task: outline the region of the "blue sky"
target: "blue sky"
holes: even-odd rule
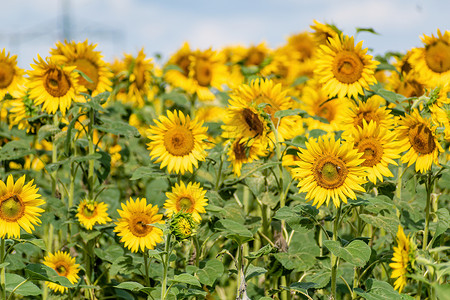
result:
[[[184,41],[188,41],[192,48],[204,49],[208,48],[219,49],[226,45],[241,44],[245,45],[256,44],[264,41],[272,48],[282,45],[288,36],[308,29],[314,20],[332,23],[349,35],[355,35],[355,27],[370,27],[381,34],[360,33],[356,39],[365,41],[362,46],[372,48],[375,55],[389,51],[397,51],[404,52],[412,47],[421,45],[420,35],[436,33],[437,28],[450,30],[450,19],[448,15],[450,8],[450,1],[446,0],[263,0],[256,1],[242,0],[215,1],[211,0],[161,0],[157,1],[131,0],[3,0],[2,5],[3,14],[0,20],[0,48],[4,47],[13,54],[17,54],[20,67],[27,69],[37,55],[46,56],[56,41],[62,39],[62,9],[64,1],[69,7],[70,38],[81,42],[87,38],[91,43],[98,43],[97,50],[102,51],[106,60],[111,61],[115,57],[122,57],[123,52],[135,54],[143,47],[149,56],[157,52],[162,54],[164,60],[178,49]]]

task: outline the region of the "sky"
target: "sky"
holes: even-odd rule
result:
[[[420,47],[422,43],[420,37],[424,35],[436,34],[438,27],[441,31],[450,30],[450,1],[446,0],[234,0],[223,1],[219,0],[65,0],[2,0],[3,15],[0,19],[0,49],[4,48],[12,54],[17,54],[19,66],[28,70],[38,54],[45,58],[57,42],[68,36],[70,40],[81,41],[87,40],[97,45],[96,50],[101,51],[106,61],[111,61],[115,58],[122,58],[124,53],[135,54],[142,48],[147,55],[162,54],[162,62],[179,49],[186,40],[193,49],[206,49],[210,47],[217,50],[225,46],[241,44],[245,46],[254,45],[264,42],[271,48],[275,48],[285,43],[288,36],[307,30],[314,20],[324,23],[333,23],[346,34],[355,36],[355,28],[372,28],[380,34],[376,35],[366,32],[360,32],[356,37],[357,42],[363,40],[363,47],[372,49],[372,54],[382,54],[388,51],[405,52],[413,47]]]

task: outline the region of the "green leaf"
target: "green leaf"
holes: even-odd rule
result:
[[[11,141],[5,144],[0,150],[0,161],[11,160],[17,159],[33,153],[35,152],[34,150],[30,150],[30,145],[26,142],[22,140],[19,140],[15,141]]]
[[[309,78],[306,76],[301,76],[297,78],[292,85],[292,86],[296,86],[304,83],[308,81]]]
[[[132,126],[127,123],[120,121],[103,117],[99,118],[101,122],[101,125],[95,124],[93,127],[98,130],[104,132],[110,133],[116,135],[128,137],[133,137],[137,138],[141,136],[139,132],[136,128]]]
[[[38,132],[38,141],[42,141],[44,139],[54,135],[60,132],[61,132],[60,128],[54,125],[53,125],[48,124],[41,127]]]
[[[19,287],[15,292],[15,294],[23,296],[33,296],[40,295],[41,293],[41,289],[31,282],[29,281]],[[6,281],[6,290],[7,292],[11,292],[20,284],[26,280],[26,279],[16,274],[7,273],[5,277]]]
[[[356,27],[356,33],[363,32],[367,32],[377,35],[379,35],[379,33],[378,33],[372,28],[362,28]]]
[[[400,225],[400,222],[396,216],[391,214],[388,214],[384,216],[383,215],[379,215],[375,216],[367,214],[361,214],[360,217],[366,223],[378,228],[382,228],[388,231],[391,235],[396,236],[397,231],[398,229],[398,225]]]
[[[368,287],[368,291],[366,292],[361,289],[355,289],[356,293],[360,296],[367,300],[377,300],[381,299],[398,300],[404,300],[415,299],[411,297],[403,294],[399,294],[390,284],[386,282],[373,279],[367,279],[366,286]]]
[[[308,289],[313,288],[317,286],[317,284],[313,282],[295,282],[289,286],[289,289],[294,291],[298,291],[305,294],[308,294]]]
[[[173,92],[166,93],[161,96],[161,98],[163,101],[170,100],[176,103],[177,105],[182,106],[186,106],[189,102],[188,98],[187,98],[186,94],[178,92],[172,91]]]
[[[308,276],[308,281],[315,283],[315,288],[320,289],[325,287],[326,286],[327,286],[331,279],[331,271],[329,270],[322,270],[312,275]],[[338,273],[342,273],[342,270],[338,270]]]
[[[252,232],[247,229],[244,225],[235,221],[227,219],[219,220],[216,224],[216,229],[224,232],[226,237],[235,240],[238,244],[242,244],[248,241],[253,240],[253,236]]]
[[[281,118],[287,116],[299,115],[303,115],[307,113],[303,110],[299,109],[289,109],[287,110],[282,110],[275,112],[274,117],[277,118]]]
[[[25,271],[26,276],[31,280],[48,281],[56,283],[66,287],[75,287],[67,278],[63,276],[59,276],[57,272],[53,269],[45,265],[41,264],[30,264],[26,266]]]
[[[172,280],[173,282],[177,282],[182,283],[193,285],[199,287],[201,287],[201,285],[198,279],[192,275],[187,273],[182,273],[184,274],[177,275],[176,274]]]
[[[80,234],[81,238],[86,242],[91,240],[95,238],[101,234],[101,232],[97,231],[88,231],[90,232],[81,231]]]
[[[441,208],[436,211],[436,215],[438,219],[436,227],[435,237],[437,237],[443,233],[449,228],[450,224],[450,220],[449,211],[445,208]]]
[[[358,267],[362,267],[369,261],[371,253],[371,249],[367,244],[360,240],[354,240],[344,247],[340,246],[340,242],[336,241],[326,240],[323,244],[336,256],[343,259],[349,263],[353,265]]]
[[[145,288],[142,284],[132,281],[134,282],[123,282],[116,286],[114,287],[117,288],[129,290],[135,292],[137,292],[144,288]]]
[[[277,252],[277,249],[269,244],[267,244],[256,252],[249,253],[249,255],[245,257],[248,259],[255,259],[263,256],[268,254]]]
[[[134,171],[132,176],[129,180],[135,180],[145,178],[168,178],[171,176],[153,167],[139,167]]]
[[[275,258],[282,264],[285,269],[291,270],[295,270],[299,272],[305,271],[311,268],[315,263],[315,256],[307,252],[287,253],[283,252],[274,254]]]
[[[254,277],[256,277],[262,274],[264,274],[268,271],[264,268],[255,266],[251,264],[250,264],[245,275],[245,279],[248,281],[250,279]]]
[[[209,286],[213,286],[214,282],[222,276],[224,272],[224,268],[223,263],[219,260],[214,258],[207,261],[205,266],[201,269],[197,270],[195,274],[196,274],[198,278],[201,283]]]
[[[441,300],[450,300],[450,284],[440,284],[434,283],[432,286],[434,289],[436,293],[437,298]]]

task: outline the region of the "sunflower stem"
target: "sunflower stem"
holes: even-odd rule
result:
[[[52,194],[55,198],[56,197],[56,193],[57,173],[57,168],[55,168],[51,175],[52,183]],[[53,137],[52,150],[52,163],[56,163],[58,158],[57,157],[58,153],[57,152],[57,146],[55,142],[55,137]],[[56,113],[53,117],[53,122],[55,127],[58,127],[59,125],[59,119],[57,114]]]
[[[161,298],[162,300],[166,299],[167,279],[168,267],[170,255],[170,249],[171,235],[170,233],[166,235],[165,248],[165,252],[163,260],[163,279],[161,289]]]
[[[6,300],[6,268],[3,264],[5,260],[5,239],[3,238],[1,238],[0,249],[0,256],[1,254],[0,260],[0,264],[2,264],[1,271],[0,279],[1,285],[1,298],[2,300]]]
[[[144,252],[143,257],[144,255],[144,262],[145,274],[145,278],[146,286],[149,287],[150,287],[150,285],[149,271],[148,266],[149,268],[148,262],[148,251],[147,248]]]
[[[200,244],[199,246],[199,241],[196,235],[194,235],[193,238],[194,245],[196,253],[195,258],[195,266],[198,267],[199,267],[199,261],[201,253]]]
[[[220,186],[220,181],[222,174],[223,161],[223,157],[222,154],[220,157],[220,161],[218,171],[216,180],[215,185],[215,191],[218,191]]]
[[[331,271],[331,299],[337,299],[336,296],[337,278],[337,274],[339,258],[336,256],[331,252],[331,262],[332,266]],[[333,238],[332,236],[333,241],[338,241],[338,237],[337,232],[339,225],[340,221],[341,207],[340,205],[337,209],[337,211],[334,222],[333,227]]]
[[[425,226],[424,230],[423,241],[422,250],[426,250],[428,245],[428,234],[429,228],[430,214],[431,194],[433,187],[432,177],[432,173],[430,171],[427,175],[427,180],[425,185],[426,187],[426,194],[427,192],[426,200],[426,204],[425,211],[426,215],[425,220]]]
[[[21,286],[26,283],[31,279],[28,278],[26,279],[16,286],[11,292],[7,299],[9,300],[14,298],[13,297],[13,296],[16,290]]]
[[[89,120],[90,120],[88,125],[89,145],[89,155],[91,155],[95,154],[94,145],[94,132],[93,127],[95,120],[94,109],[90,109],[89,112]],[[89,199],[93,199],[94,183],[94,160],[90,158],[89,162],[88,177],[89,186],[88,197]]]

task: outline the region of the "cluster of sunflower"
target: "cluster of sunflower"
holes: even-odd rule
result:
[[[315,21],[310,30],[290,36],[284,45],[272,50],[263,43],[247,47],[233,46],[219,50],[193,50],[187,42],[160,67],[141,50],[136,56],[128,54],[110,64],[103,61],[101,54],[88,42],[58,42],[45,59],[39,56],[27,73],[17,66],[17,58],[2,50],[0,54],[0,79],[1,119],[12,132],[0,141],[0,155],[18,146],[21,138],[35,151],[1,156],[5,172],[20,173],[40,172],[52,182],[50,197],[61,199],[67,212],[69,236],[96,230],[112,230],[132,253],[143,252],[148,282],[148,251],[165,244],[161,262],[164,272],[161,288],[161,298],[168,296],[167,281],[172,235],[181,242],[194,235],[208,204],[206,194],[209,190],[222,193],[237,188],[228,186],[228,182],[242,182],[254,173],[272,165],[277,184],[276,207],[283,208],[293,197],[290,183],[286,189],[282,181],[297,182],[297,192],[318,209],[332,201],[336,211],[333,238],[336,242],[341,210],[364,193],[377,194],[385,180],[397,176],[401,185],[402,168],[414,165],[414,171],[426,181],[427,203],[422,248],[427,249],[433,184],[447,164],[450,139],[450,31],[423,37],[423,47],[413,48],[404,55],[392,54],[396,62],[390,63],[391,56],[374,58],[363,45],[334,26]],[[16,183],[10,174],[6,182],[0,181],[0,207],[1,265],[5,260],[5,238],[20,238],[20,229],[32,234],[45,210],[39,207],[45,204],[32,181],[26,184],[24,175]],[[391,266],[395,289],[402,291],[409,277],[419,269],[415,266],[416,242],[405,236],[403,227],[399,225]],[[149,165],[135,170],[168,180],[164,201],[165,219],[155,201],[142,196],[143,183],[130,184],[130,165]],[[59,251],[44,257],[44,263],[73,284],[79,281],[79,266],[73,256],[75,248],[71,252]],[[113,213],[108,214],[108,204],[97,199],[111,181],[125,190],[119,199],[130,199]],[[93,248],[101,244],[98,238],[95,243],[85,242],[85,283],[93,285]],[[331,293],[335,298],[338,261],[332,252]],[[71,237],[54,241],[48,236],[49,249],[72,242]],[[52,291],[66,292],[68,288],[55,282],[47,282]],[[285,240],[289,240],[285,222],[280,223]],[[145,138],[137,141],[125,137],[139,134]],[[200,256],[196,239],[193,255]],[[216,175],[206,175],[212,165]],[[76,219],[78,228],[74,228],[71,218]],[[60,166],[71,165],[67,170]]]

